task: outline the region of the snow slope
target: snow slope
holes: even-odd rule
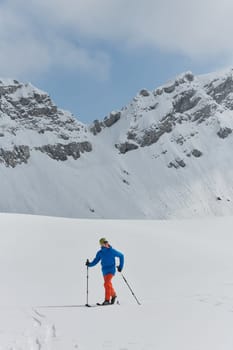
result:
[[[231,155],[233,146],[233,70],[229,69],[225,71],[201,76],[195,76],[189,72],[182,74],[175,79],[153,91],[141,90],[133,100],[119,111],[112,112],[101,121],[95,120],[92,125],[86,126],[79,122],[68,112],[60,110],[53,102],[48,95],[29,84],[24,84],[11,80],[0,81],[0,212],[6,212],[94,219],[171,219],[229,215],[233,215],[233,159]]]
[[[68,112],[60,110],[53,102],[48,94],[28,84],[23,84],[13,80],[0,80],[0,212],[21,213],[79,218],[138,219],[171,219],[229,215],[233,215],[233,159],[231,155],[233,144],[233,69],[196,77],[190,72],[184,73],[166,84],[152,91],[142,89],[130,103],[119,111],[114,111],[101,121],[96,120],[89,126],[80,123]]]
[[[173,349],[182,350],[231,350],[233,346],[232,322],[233,318],[233,261],[232,250],[233,240],[232,233],[233,221],[231,217],[201,220],[175,221],[156,221],[84,220],[1,214],[0,274],[1,278],[0,297],[0,349],[25,350],[67,350],[71,349],[88,350],[169,350]],[[98,239],[102,236],[106,236],[114,247],[124,252],[126,260],[124,274],[142,305],[138,306],[119,273],[115,276],[114,283],[121,305],[102,308],[44,308],[45,305],[61,305],[86,304],[86,273],[85,260],[94,256],[98,246]],[[89,270],[90,278],[90,303],[103,300],[103,289],[100,265]]]

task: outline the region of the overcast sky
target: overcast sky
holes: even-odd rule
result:
[[[103,119],[110,111],[119,109],[129,102],[142,88],[154,89],[184,71],[191,70],[195,74],[206,73],[233,65],[233,0],[223,0],[216,2],[209,0],[53,0],[0,0],[0,77],[14,78],[24,82],[29,81],[36,86],[48,92],[58,106],[71,111],[77,118],[85,123],[89,123],[95,119]]]

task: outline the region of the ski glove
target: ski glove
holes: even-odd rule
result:
[[[119,272],[121,272],[123,270],[119,267],[121,266],[117,266],[118,273]]]
[[[85,265],[88,266],[89,266],[89,259],[87,259]]]

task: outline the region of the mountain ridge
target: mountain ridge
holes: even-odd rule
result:
[[[203,217],[211,215],[226,215],[233,214],[233,162],[231,158],[233,121],[233,70],[229,69],[221,72],[195,76],[190,72],[186,72],[152,91],[143,88],[130,103],[118,111],[112,111],[102,120],[95,120],[89,126],[79,122],[70,112],[59,109],[53,102],[48,94],[28,84],[22,84],[15,80],[0,80],[0,157],[1,177],[0,190],[4,194],[0,203],[0,211],[74,217],[109,218],[129,218],[158,219]],[[19,173],[21,182],[19,187]]]

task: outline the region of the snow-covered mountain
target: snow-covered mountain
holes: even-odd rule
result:
[[[0,211],[75,217],[102,218],[164,218],[187,218],[200,216],[233,214],[233,159],[232,155],[233,143],[233,68],[225,71],[195,77],[191,72],[185,73],[163,86],[151,91],[144,89],[126,106],[119,111],[112,112],[102,120],[95,120],[90,126],[80,123],[71,113],[61,110],[55,105],[47,94],[29,84],[23,84],[13,80],[0,80]]]

